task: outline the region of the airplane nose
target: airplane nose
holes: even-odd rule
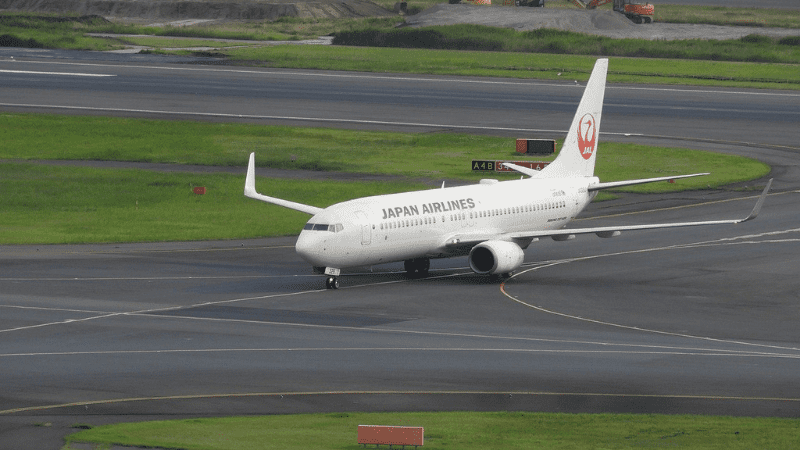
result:
[[[301,258],[315,266],[321,265],[319,259],[319,248],[314,238],[307,233],[301,232],[296,243],[295,248],[296,252]]]

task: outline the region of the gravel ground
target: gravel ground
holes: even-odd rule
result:
[[[552,28],[617,38],[631,38],[655,40],[699,39],[714,39],[719,40],[736,39],[751,34],[757,34],[775,37],[800,36],[800,29],[703,25],[658,23],[636,25],[621,14],[610,11],[590,11],[521,7],[490,7],[467,4],[439,4],[416,15],[407,17],[407,22],[414,27],[460,24],[475,24],[511,28],[522,31],[544,28]]]

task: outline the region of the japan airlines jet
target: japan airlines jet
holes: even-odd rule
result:
[[[262,195],[256,191],[254,153],[250,155],[244,190],[245,196],[313,215],[301,232],[296,244],[296,252],[314,267],[315,272],[327,274],[326,287],[338,289],[340,269],[403,261],[409,274],[424,275],[429,271],[430,259],[468,255],[470,268],[478,274],[509,274],[523,265],[524,251],[532,241],[546,236],[558,241],[573,239],[576,235],[592,233],[604,238],[617,236],[623,231],[661,228],[741,223],[756,218],[771,184],[771,179],[750,215],[743,219],[570,229],[563,228],[583,210],[601,189],[704,175],[697,174],[603,183],[593,175],[605,88],[608,59],[600,59],[596,63],[567,136],[558,156],[552,163],[540,171],[505,163],[507,167],[522,173],[526,178],[511,181],[483,180],[477,185],[455,187],[360,198],[321,208]]]

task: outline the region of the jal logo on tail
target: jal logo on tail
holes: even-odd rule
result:
[[[594,117],[590,114],[586,114],[580,120],[577,133],[579,151],[584,159],[589,160],[592,156],[594,152],[596,144],[596,129]]]

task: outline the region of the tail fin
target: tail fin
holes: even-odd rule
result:
[[[566,138],[557,158],[540,172],[539,178],[584,177],[592,176],[594,172],[596,154],[604,97],[608,63],[608,59],[598,59],[593,70]]]

